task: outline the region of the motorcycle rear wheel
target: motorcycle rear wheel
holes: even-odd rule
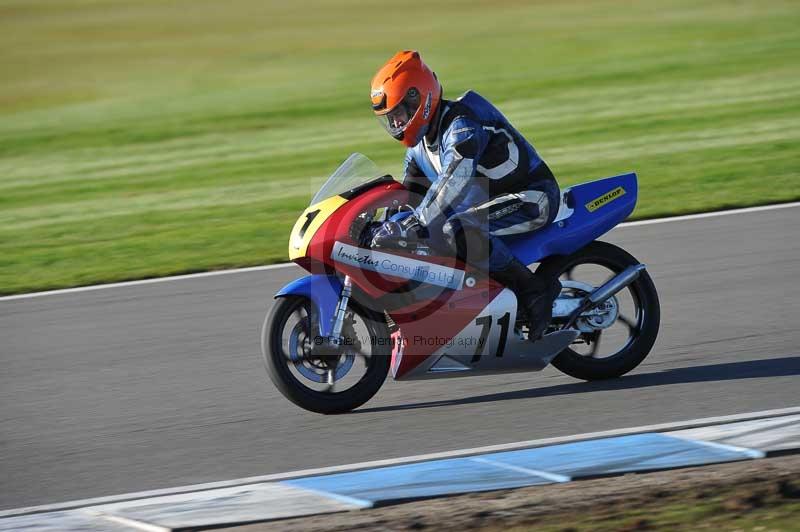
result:
[[[619,350],[604,358],[596,358],[594,353],[604,330],[599,330],[592,334],[582,334],[577,341],[584,341],[590,347],[592,338],[596,338],[596,344],[588,356],[577,351],[578,345],[574,344],[557,355],[552,362],[555,367],[564,373],[575,378],[589,381],[616,378],[628,373],[640,364],[650,352],[656,340],[660,324],[660,306],[655,286],[647,271],[643,271],[636,280],[618,295],[622,294],[627,290],[629,299],[633,302],[634,318],[629,318],[620,313],[617,320],[629,330],[628,340]],[[628,267],[639,263],[632,255],[615,245],[599,241],[594,241],[571,255],[551,257],[542,262],[535,272],[549,278],[572,279],[571,272],[581,265],[599,266],[617,275]]]
[[[305,410],[323,414],[338,414],[348,412],[362,405],[375,395],[383,383],[389,371],[391,352],[390,334],[384,318],[360,306],[351,298],[349,309],[367,330],[369,338],[359,338],[361,345],[365,344],[370,351],[369,356],[361,355],[366,370],[359,380],[343,391],[336,391],[331,384],[326,391],[315,389],[311,386],[324,381],[320,380],[303,379],[304,374],[314,379],[314,371],[319,371],[321,377],[325,372],[325,357],[316,359],[308,354],[314,353],[314,331],[318,331],[318,325],[314,323],[311,331],[302,332],[307,338],[300,340],[306,342],[303,355],[289,351],[300,351],[297,340],[286,342],[285,335],[290,318],[297,312],[305,312],[310,322],[317,317],[312,303],[308,298],[299,296],[279,297],[263,324],[261,339],[262,352],[268,375],[279,391],[288,399]],[[354,357],[358,355],[345,353],[349,347],[343,346],[340,353],[328,358],[347,360],[347,356]],[[288,330],[289,335],[297,334],[298,324]],[[291,367],[301,368],[301,373],[296,376]],[[327,370],[338,374],[336,365]]]

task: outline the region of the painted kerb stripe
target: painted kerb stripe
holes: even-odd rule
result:
[[[666,432],[706,427],[716,425],[800,414],[800,406],[786,408],[673,422],[557,437],[441,452],[333,466],[199,484],[71,501],[46,505],[19,508],[0,511],[0,518],[14,516],[65,510],[143,499],[160,496],[181,494],[276,481],[296,479],[318,475],[349,472],[381,467],[427,461],[444,458],[466,457],[485,454],[498,451],[507,451],[541,447],[562,443],[593,440],[614,436],[639,434],[651,432]]]

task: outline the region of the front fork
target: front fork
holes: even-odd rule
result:
[[[344,344],[344,340],[342,336],[346,311],[352,291],[352,282],[350,276],[345,276],[339,296],[338,302],[332,319],[333,323],[329,334],[325,337],[323,342],[316,344],[314,349],[321,358],[325,359],[329,368],[327,372],[327,384],[333,387],[336,377],[336,370],[341,352],[341,348]]]
[[[340,346],[342,343],[342,337],[341,335],[347,308],[352,291],[352,281],[349,275],[345,275],[342,288],[334,317],[334,321],[331,333],[328,339],[330,345]]]

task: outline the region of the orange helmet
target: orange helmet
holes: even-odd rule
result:
[[[442,94],[442,88],[435,75],[425,64],[417,51],[402,51],[395,54],[374,76],[371,83],[371,97],[373,110],[381,123],[393,137],[409,147],[415,146],[429,130],[430,123],[436,113]]]

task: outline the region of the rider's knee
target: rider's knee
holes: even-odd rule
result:
[[[454,216],[449,219],[445,223],[442,229],[444,239],[453,254],[461,260],[475,264],[481,263],[487,260],[490,254],[491,249],[488,236],[480,228],[471,224],[467,223],[458,216]]]

